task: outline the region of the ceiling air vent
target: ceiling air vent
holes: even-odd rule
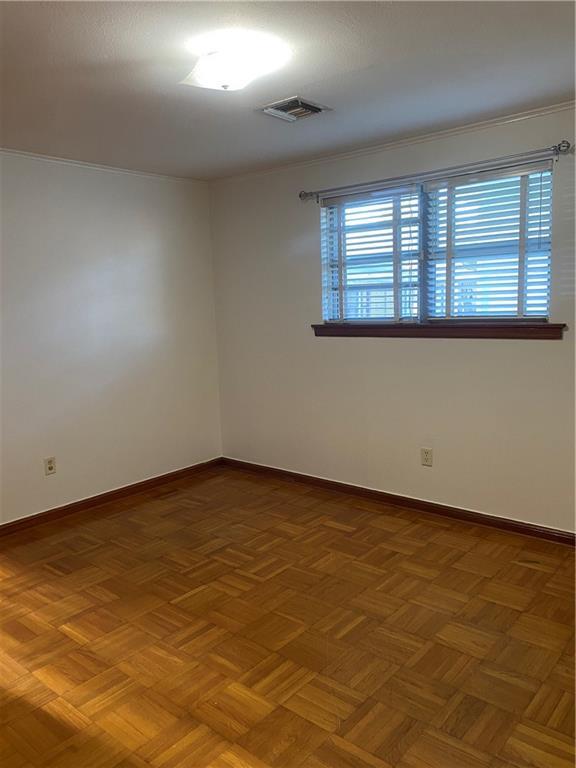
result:
[[[316,115],[329,110],[327,108],[303,99],[299,97],[293,97],[270,104],[260,109],[264,113],[283,120],[293,122],[305,118]]]

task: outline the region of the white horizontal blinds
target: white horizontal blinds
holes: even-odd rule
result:
[[[548,317],[550,301],[552,161],[540,159],[523,165],[465,174],[397,187],[385,186],[381,189],[349,193],[322,199],[323,307],[325,321],[365,320],[416,321],[450,318]]]
[[[419,298],[420,230],[420,204],[418,188],[413,186],[399,189],[388,189],[376,194],[351,196],[323,202],[322,215],[324,279],[324,319],[329,320],[390,320],[417,319]]]
[[[547,316],[549,300],[551,183],[550,162],[498,173],[492,172],[469,178],[464,177],[436,181],[425,186],[427,238],[426,247],[427,313],[430,318]]]

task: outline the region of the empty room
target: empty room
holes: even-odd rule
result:
[[[0,765],[4,768],[574,768],[575,323],[575,4],[571,2],[299,2],[0,2]]]

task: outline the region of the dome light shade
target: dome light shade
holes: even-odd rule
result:
[[[290,58],[290,49],[281,39],[267,33],[238,29],[227,29],[201,35],[190,43],[190,49],[199,58],[193,70],[181,83],[209,89],[230,91],[242,89],[257,78],[281,68]]]

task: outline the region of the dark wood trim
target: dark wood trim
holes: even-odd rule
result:
[[[0,525],[0,537],[17,534],[24,530],[44,525],[75,514],[96,511],[106,503],[130,497],[188,479],[205,471],[225,467],[274,476],[279,478],[373,500],[384,504],[443,516],[477,525],[482,525],[519,534],[543,539],[574,547],[576,535],[570,532],[504,518],[490,516],[464,509],[339,482],[225,457],[214,459],[75,502]]]
[[[222,464],[228,467],[276,477],[347,494],[373,500],[391,506],[402,507],[451,518],[473,524],[486,526],[513,533],[539,538],[566,545],[575,546],[576,534],[559,529],[550,528],[507,518],[497,517],[439,503],[417,499],[387,492],[375,490],[289,471],[229,458],[222,458]]]
[[[60,518],[94,509],[110,502],[137,495],[143,492],[147,492],[164,485],[187,479],[202,471],[222,465],[223,461],[221,457],[213,459],[126,486],[106,492],[62,506],[41,512],[16,520],[5,523],[0,525],[0,536],[18,533],[25,529],[52,522]]]
[[[561,340],[568,325],[561,323],[515,321],[473,321],[469,322],[457,321],[434,321],[425,323],[367,323],[353,322],[312,324],[315,336],[324,337],[384,337],[407,338],[457,338]]]

